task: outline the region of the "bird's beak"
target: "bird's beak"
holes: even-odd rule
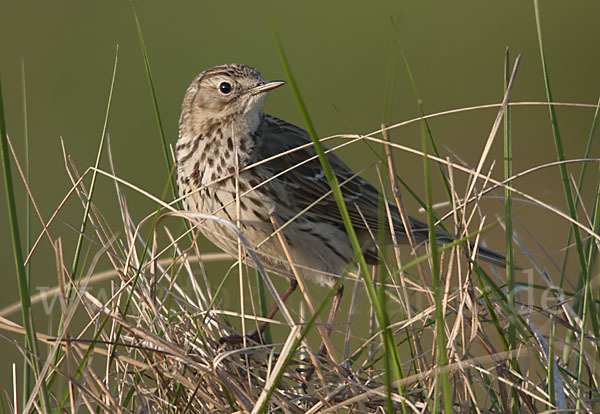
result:
[[[264,83],[249,90],[248,89],[248,94],[255,95],[266,92],[279,87],[285,84],[287,82],[283,81],[269,81]]]

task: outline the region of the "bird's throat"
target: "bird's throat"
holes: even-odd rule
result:
[[[256,133],[262,120],[262,116],[252,117],[238,117],[226,119],[206,119],[204,123],[193,129],[193,134],[191,128],[180,128],[184,133],[180,136],[176,148],[177,170],[179,177],[189,177],[195,186],[207,185],[226,176],[230,176],[236,172],[245,168],[251,163],[253,151],[255,146]]]

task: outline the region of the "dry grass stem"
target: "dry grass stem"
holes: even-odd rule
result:
[[[14,345],[28,361],[40,361],[41,373],[24,410],[42,410],[38,394],[44,383],[50,388],[50,404],[59,412],[99,411],[104,412],[292,413],[381,412],[391,405],[393,411],[431,412],[437,375],[446,371],[454,388],[453,402],[456,412],[504,412],[517,398],[523,411],[532,412],[579,406],[590,412],[598,408],[598,335],[580,312],[583,291],[566,291],[558,280],[562,266],[546,258],[545,242],[535,239],[537,256],[516,233],[513,238],[520,265],[530,267],[519,278],[516,310],[508,307],[503,271],[478,265],[476,251],[490,225],[486,217],[491,190],[507,189],[517,196],[513,201],[530,204],[586,233],[589,251],[600,246],[600,237],[594,229],[596,205],[585,204],[587,195],[576,190],[582,220],[575,220],[558,208],[516,187],[519,179],[552,167],[588,162],[600,163],[599,159],[573,159],[536,166],[499,181],[489,153],[506,109],[526,105],[549,105],[542,102],[508,103],[509,88],[502,103],[442,112],[381,128],[366,135],[339,135],[322,139],[345,138],[343,143],[328,150],[333,151],[361,142],[382,145],[386,153],[373,163],[381,189],[390,188],[390,198],[398,205],[410,245],[403,247],[389,207],[382,207],[382,217],[391,228],[391,256],[382,256],[378,293],[385,294],[388,325],[401,358],[402,378],[387,385],[394,361],[388,361],[381,331],[368,323],[372,311],[361,277],[350,270],[345,280],[347,292],[330,335],[317,317],[307,336],[301,338],[306,325],[293,305],[283,303],[278,283],[262,266],[258,248],[249,244],[236,223],[208,215],[178,211],[175,202],[167,202],[117,175],[107,135],[108,171],[98,167],[78,168],[63,146],[64,162],[72,185],[51,215],[42,213],[13,150],[13,158],[42,228],[25,261],[42,251],[39,246],[47,239],[55,257],[56,286],[32,292],[31,302],[60,323],[48,324],[49,334],[37,333],[37,340],[47,345],[41,356],[29,352],[10,337],[25,335],[22,325],[10,320],[21,304],[12,304],[0,309],[0,337]],[[461,243],[441,251],[440,272],[447,366],[436,366],[435,306],[430,255],[411,238],[406,208],[393,158],[424,154],[419,150],[391,142],[388,133],[405,125],[453,113],[492,108],[499,110],[475,167],[468,166],[455,158],[427,155],[430,160],[443,167],[450,192],[439,221],[459,237],[473,236],[473,251]],[[79,275],[73,276],[65,262],[70,255],[65,241],[53,238],[60,214],[73,197],[88,221]],[[237,262],[225,254],[208,252],[198,234],[208,219],[228,228],[239,244]],[[303,282],[281,229],[290,223],[279,223],[272,217],[273,231],[300,286],[309,321],[323,301],[315,286]],[[88,183],[92,175],[114,186],[115,215],[100,210],[95,203],[88,204],[92,189]],[[265,321],[272,325],[273,343],[255,346],[244,338],[241,344],[220,343],[224,336],[247,332]],[[253,271],[248,265],[256,266],[270,301],[278,305],[282,315],[271,320],[258,313]],[[127,203],[130,193],[153,202],[157,210],[139,214]],[[2,398],[11,411],[18,407],[17,379],[12,371],[13,392],[6,390]],[[514,325],[519,347],[509,350],[505,334]],[[328,358],[314,353],[309,344],[318,339],[324,342]],[[242,192],[237,184],[235,201],[239,218],[241,198],[258,187]],[[578,361],[588,378],[584,383],[575,380]],[[513,222],[523,233],[534,233],[515,215]],[[311,363],[317,376],[307,384],[304,372]],[[548,366],[553,368],[554,396],[549,389]],[[375,231],[370,235],[375,247],[385,252]],[[590,292],[597,292],[598,278],[589,281]],[[588,306],[598,306],[596,296],[590,294]],[[593,105],[551,104],[592,108]],[[237,164],[235,176],[257,164],[241,170]],[[504,218],[495,219],[499,231]],[[301,166],[292,164],[283,174]]]

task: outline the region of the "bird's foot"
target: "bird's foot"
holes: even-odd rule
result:
[[[296,368],[296,373],[303,374],[304,378],[304,384],[302,385],[305,393],[307,389],[307,386],[312,378],[315,372],[315,366],[309,357],[302,360],[303,364],[300,367]],[[322,356],[324,355],[319,355]]]

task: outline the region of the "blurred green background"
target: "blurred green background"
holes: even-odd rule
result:
[[[397,122],[416,117],[420,112],[399,52],[396,35],[402,40],[427,113],[501,101],[504,51],[508,46],[513,57],[523,52],[523,59],[512,96],[512,101],[545,101],[532,1],[501,1],[320,1],[220,2],[147,0],[135,2],[144,35],[168,142],[175,144],[181,100],[187,86],[197,73],[216,64],[238,62],[259,68],[265,79],[284,79],[268,16],[274,21],[309,111],[321,137],[341,133],[366,133],[378,129],[382,121]],[[100,2],[62,1],[0,1],[0,71],[9,133],[21,161],[24,155],[24,122],[21,59],[25,66],[30,147],[31,188],[44,218],[48,219],[70,187],[61,151],[61,138],[81,172],[93,164],[102,129],[116,47],[119,46],[119,65],[108,130],[118,176],[160,197],[167,178],[159,137],[130,2],[110,0]],[[600,93],[600,1],[541,0],[542,24],[552,87],[555,101],[595,104]],[[495,109],[436,118],[432,123],[434,136],[444,155],[454,154],[470,165],[476,164],[495,116]],[[546,107],[519,108],[513,112],[515,172],[556,159]],[[519,216],[555,257],[560,259],[567,228],[564,222],[537,208],[519,204]],[[593,115],[591,109],[558,108],[559,120],[568,158],[582,155]],[[3,271],[3,287],[0,291],[0,309],[19,300],[3,196],[0,206],[0,267]],[[557,170],[547,170],[515,183],[518,188],[565,210]],[[32,262],[32,291],[57,284],[53,252],[44,238]],[[66,205],[51,235],[64,238],[67,263],[71,258],[76,232],[68,226],[80,227],[81,209],[75,199]],[[265,110],[299,125],[303,123],[288,86],[269,94]],[[397,154],[397,171],[423,196],[422,163],[417,156]],[[119,216],[112,183],[102,178],[95,200],[100,210],[118,230]],[[14,346],[1,340],[0,389],[9,389],[11,362],[22,363]],[[376,160],[360,144],[342,152],[344,159],[357,170]],[[393,141],[417,148],[421,146],[420,125],[394,130]],[[138,221],[153,211],[154,204],[128,191],[133,216]],[[497,161],[493,176],[502,178],[502,144],[500,138],[489,157]],[[48,318],[40,304],[38,329],[46,333],[57,316]],[[503,251],[502,233],[499,229],[485,236],[490,245]],[[384,119],[385,95],[391,89],[390,119]],[[23,213],[25,193],[15,174],[21,201],[19,208]],[[490,220],[502,209],[498,201],[490,206]],[[41,226],[34,217],[32,234],[37,237]],[[20,322],[19,312],[8,317]],[[416,203],[408,201],[413,214]],[[435,201],[445,200],[441,192]]]

